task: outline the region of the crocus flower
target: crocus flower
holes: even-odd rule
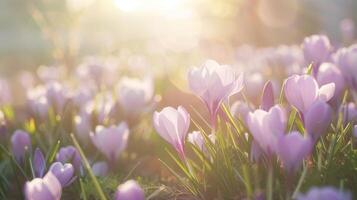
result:
[[[12,146],[12,150],[13,154],[18,162],[22,162],[25,156],[26,152],[31,152],[32,147],[30,135],[26,132],[22,130],[16,130],[12,136],[11,139]]]
[[[176,109],[172,107],[166,107],[159,112],[154,112],[153,117],[153,123],[156,130],[162,138],[171,144],[177,151],[181,157],[181,158],[185,158],[184,147],[185,137],[186,137],[190,124],[190,114],[186,111],[184,107],[180,106]]]
[[[115,194],[115,200],[143,200],[145,199],[145,195],[143,190],[137,182],[133,180],[130,180],[118,186],[117,190]]]
[[[50,167],[49,171],[53,173],[52,174],[56,176],[62,187],[65,187],[69,185],[75,180],[74,173],[74,168],[72,164],[70,163],[63,164],[60,162],[54,162]]]
[[[330,83],[334,83],[335,85],[335,93],[334,97],[340,97],[345,87],[345,82],[344,77],[341,71],[337,66],[332,63],[322,63],[319,68],[318,71],[316,79],[319,85],[324,85]]]
[[[153,84],[151,79],[147,78],[143,80],[133,78],[123,77],[119,83],[117,90],[118,90],[118,94],[119,102],[124,110],[129,114],[137,113],[139,111],[143,110],[145,106],[146,105],[147,105],[152,98],[153,94]]]
[[[107,163],[103,161],[99,162],[97,162],[92,165],[92,170],[94,175],[99,177],[100,176],[105,177],[108,172],[108,170],[109,168]]]
[[[59,112],[63,112],[64,105],[68,98],[66,92],[66,91],[62,84],[58,83],[60,82],[51,81],[46,84],[46,95],[47,99],[51,105],[55,106],[55,107]]]
[[[188,141],[194,145],[195,145],[203,152],[207,152],[207,150],[205,146],[205,141],[203,136],[201,132],[199,131],[194,131],[190,133],[189,133],[187,137]],[[213,134],[211,134],[207,136],[214,145],[215,142],[215,135]]]
[[[50,106],[45,93],[46,93],[45,88],[42,86],[38,86],[34,88],[30,88],[27,92],[27,103],[32,113],[39,116],[39,117],[44,118],[47,116],[48,112]]]
[[[342,48],[337,51],[334,55],[333,57],[336,64],[341,70],[347,82],[351,88],[356,89],[357,89],[357,67],[356,69],[357,63],[357,45],[353,45],[347,48]]]
[[[46,162],[44,156],[42,152],[39,148],[36,148],[33,159],[33,166],[36,177],[42,177],[44,175],[46,167]]]
[[[36,178],[29,182],[26,182],[24,190],[25,198],[27,200],[60,200],[62,191],[62,188],[60,183],[56,177],[56,176],[51,173],[53,172],[49,172],[42,178]]]
[[[242,120],[246,121],[246,118],[248,114],[251,110],[249,106],[245,102],[241,101],[237,101],[233,103],[230,109],[230,111],[233,116],[238,118],[239,116]]]
[[[60,148],[56,156],[56,161],[60,162],[64,164],[67,163],[71,163],[76,170],[80,170],[82,164],[81,163],[81,158],[79,153],[77,149],[74,147],[70,145],[65,147]]]
[[[258,72],[248,75],[244,80],[245,85],[244,83],[245,88],[244,89],[244,93],[250,98],[248,99],[254,100],[260,97],[262,89],[264,88],[264,78],[261,73],[256,73]]]
[[[305,113],[315,101],[320,100],[327,102],[333,97],[335,89],[335,84],[333,83],[326,84],[319,87],[318,83],[312,76],[308,75],[294,75],[289,77],[286,81],[284,90],[286,98],[290,105],[291,105],[298,109],[300,113]]]
[[[255,110],[254,112],[250,112],[247,117],[247,124],[250,131],[254,139],[263,151],[269,156],[276,152],[276,149],[278,145],[278,141],[280,137],[284,134],[286,126],[287,121],[285,111],[279,105],[275,105],[267,111],[260,109]]]
[[[250,156],[251,161],[258,162],[259,162],[262,155],[263,151],[257,142],[253,140],[251,146],[251,158]]]
[[[297,200],[352,200],[352,197],[350,193],[348,192],[344,192],[328,186],[329,187],[324,187],[320,188],[314,187],[310,189],[306,195],[299,195],[297,198]]]
[[[98,122],[99,123],[103,124],[108,118],[111,112],[112,112],[115,105],[115,101],[114,100],[113,95],[109,94],[110,93],[107,93],[96,96],[96,98],[89,102],[85,105],[82,106],[81,111],[90,114],[96,113],[96,119]]]
[[[332,50],[332,47],[329,40],[326,36],[322,35],[313,35],[305,38],[302,47],[305,59],[305,61],[309,64],[313,62],[314,66],[318,66],[323,62],[327,61],[328,60]]]
[[[188,76],[189,85],[190,89],[202,99],[205,103],[209,111],[211,120],[211,126],[215,127],[216,120],[216,116],[220,105],[223,100],[227,98],[231,95],[240,91],[243,87],[243,76],[241,75],[238,77],[233,69],[227,66],[220,66],[216,61],[208,60],[202,67],[198,68],[194,68],[189,71]]]
[[[195,145],[202,151],[203,151],[204,147],[204,139],[200,131],[194,131],[190,133],[189,133],[187,137],[187,140],[191,143]]]
[[[330,106],[326,103],[324,101],[318,100],[310,106],[310,107],[307,111],[304,116],[304,122],[305,128],[307,132],[312,138],[315,141],[317,141],[319,137],[323,134],[325,134],[332,120],[332,110]]]
[[[342,113],[343,120],[344,124],[348,123],[349,122],[357,122],[357,108],[355,104],[356,103],[350,102],[345,104],[344,104],[340,106],[339,112]]]
[[[129,130],[127,125],[125,122],[121,122],[118,126],[112,126],[108,128],[106,128],[102,126],[97,126],[95,132],[96,133],[91,132],[90,135],[92,141],[98,150],[106,156],[108,160],[113,161],[114,161],[118,158],[120,154],[126,147],[129,135]]]
[[[265,85],[263,91],[261,103],[261,109],[268,111],[273,105],[274,107],[274,95],[273,86],[271,81],[268,81]]]
[[[300,166],[304,158],[306,158],[311,152],[313,144],[311,138],[302,136],[299,132],[295,131],[288,134],[284,135],[282,135],[279,139],[279,141],[277,147],[277,154],[282,162],[284,167],[289,173],[294,171],[298,169]]]
[[[91,131],[91,118],[90,114],[86,113],[87,112],[83,112],[79,115],[76,115],[74,119],[74,126],[76,131],[75,132],[79,139],[82,143],[87,144],[89,140],[89,134]]]

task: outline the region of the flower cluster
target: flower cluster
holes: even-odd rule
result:
[[[197,109],[192,108],[197,118],[192,118],[196,130],[189,134],[190,114],[182,105],[177,108],[167,107],[155,113],[153,118],[154,126],[161,137],[171,144],[178,153],[181,161],[176,161],[183,173],[187,176],[188,182],[182,184],[198,197],[205,198],[209,190],[217,184],[211,181],[226,181],[238,188],[246,189],[247,195],[234,189],[230,191],[228,186],[217,187],[221,197],[228,198],[236,197],[274,199],[282,192],[277,185],[285,184],[286,199],[352,199],[351,194],[329,187],[319,189],[314,187],[305,195],[300,193],[302,181],[307,179],[306,174],[313,176],[319,175],[321,179],[313,180],[323,185],[334,184],[327,177],[332,165],[338,170],[338,166],[330,162],[341,162],[350,169],[356,165],[344,160],[353,158],[354,149],[345,150],[356,138],[356,109],[355,105],[357,70],[356,46],[336,49],[325,35],[314,35],[304,39],[301,47],[292,46],[264,49],[243,48],[239,50],[239,60],[231,66],[219,64],[211,59],[199,67],[190,69],[188,73],[188,84],[193,94],[201,99],[208,111],[208,127],[197,122],[205,120],[205,115],[198,113]],[[253,194],[253,188],[246,166],[256,166],[263,173],[267,174],[267,187],[262,189],[266,194]],[[238,66],[251,67],[242,73]],[[344,158],[340,157],[342,152],[348,152]],[[256,190],[261,190],[259,185],[254,185]],[[261,94],[260,101],[255,98]],[[225,177],[231,175],[239,178]],[[186,136],[190,144],[186,144]],[[237,159],[237,165],[233,159]]]

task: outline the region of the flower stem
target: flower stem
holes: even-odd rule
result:
[[[274,174],[273,170],[273,166],[270,162],[268,168],[268,173],[267,188],[266,194],[267,198],[267,200],[273,200],[273,178]]]

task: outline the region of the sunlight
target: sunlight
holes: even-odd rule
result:
[[[185,0],[114,0],[115,4],[118,8],[119,9],[124,12],[137,13],[141,12],[152,13],[171,14],[175,14],[183,8],[187,6],[187,1]]]

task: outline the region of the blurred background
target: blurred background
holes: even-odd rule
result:
[[[268,46],[276,46],[280,44],[300,44],[304,36],[319,33],[327,34],[333,42],[341,41],[341,29],[353,29],[353,21],[357,21],[357,1],[352,0],[180,0],[0,0],[0,72],[2,76],[10,76],[19,70],[26,69],[33,69],[41,65],[64,65],[71,68],[80,62],[80,58],[93,55],[100,56],[114,56],[118,58],[126,57],[126,64],[136,66],[145,67],[149,70],[161,66],[168,67],[172,65],[183,66],[201,58],[211,58],[228,63],[235,59],[236,48],[241,45],[248,44],[261,47]],[[181,62],[168,62],[174,58]],[[148,57],[154,61],[147,62]]]

